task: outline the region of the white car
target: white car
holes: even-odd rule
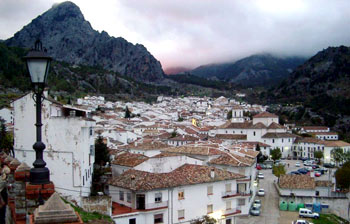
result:
[[[299,217],[302,218],[306,217],[307,218],[313,218],[318,219],[319,217],[319,213],[314,213],[310,210],[305,208],[300,208],[299,213]]]
[[[296,162],[295,166],[298,167],[300,167],[300,162]]]
[[[257,194],[259,195],[257,196],[264,196],[265,194],[265,193],[264,189],[259,189]]]
[[[258,199],[254,201],[253,206],[254,206],[260,209],[261,207],[261,200],[258,200]]]
[[[297,221],[293,221],[292,224],[314,224],[312,223],[311,223],[305,220],[295,220]]]
[[[262,173],[258,173],[258,178],[260,179],[264,179],[264,174]]]

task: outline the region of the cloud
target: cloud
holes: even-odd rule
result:
[[[111,35],[116,37],[121,36],[133,43],[141,43],[161,62],[164,68],[179,66],[194,67],[204,64],[231,61],[257,53],[267,52],[283,56],[297,55],[302,56],[310,56],[329,46],[350,45],[350,30],[348,26],[350,22],[350,0],[250,0],[156,0],[107,0],[95,1],[73,0],[81,9],[86,19],[92,24],[93,28],[100,31],[105,30]],[[7,38],[38,15],[50,8],[54,1],[36,0],[32,1],[20,0],[0,0],[0,38]]]

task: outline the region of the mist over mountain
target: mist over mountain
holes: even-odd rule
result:
[[[55,60],[62,61],[78,65],[100,66],[107,70],[113,71],[132,78],[139,81],[148,82],[155,82],[163,79],[164,74],[160,62],[156,60],[144,46],[140,44],[133,45],[121,37],[116,38],[109,36],[107,32],[99,32],[94,30],[88,21],[86,21],[78,6],[71,2],[66,2],[55,5],[50,9],[36,18],[29,24],[25,26],[11,38],[4,42],[9,46],[14,46],[26,48],[31,48],[37,38],[40,38],[48,52]]]
[[[253,55],[231,63],[215,64],[201,66],[189,72],[194,75],[207,78],[211,78],[215,77],[219,79],[219,80],[223,80],[237,84],[242,84],[247,86],[266,85],[270,86],[280,82],[280,81],[289,76],[294,69],[301,64],[307,59],[299,57],[291,57],[281,58],[273,56],[269,54],[259,54],[257,55]]]

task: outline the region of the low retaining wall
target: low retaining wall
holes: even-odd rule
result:
[[[110,216],[112,215],[112,202],[111,197],[107,196],[94,196],[90,197],[84,198],[82,200],[82,207],[85,211],[92,212],[97,212]]]

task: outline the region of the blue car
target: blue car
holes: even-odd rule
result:
[[[298,172],[301,174],[305,174],[309,173],[309,170],[305,168],[300,168],[302,169],[298,169]]]
[[[301,173],[297,171],[293,171],[289,173],[292,175],[300,175]]]

